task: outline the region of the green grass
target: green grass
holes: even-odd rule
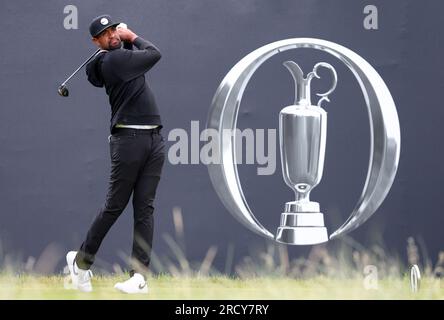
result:
[[[127,295],[120,293],[113,288],[115,282],[126,279],[126,275],[114,276],[97,276],[93,278],[94,293],[83,293],[73,290],[64,289],[64,276],[42,276],[22,275],[18,276],[0,275],[0,299],[37,299],[41,300],[52,299],[156,299],[197,299],[329,299],[444,299],[444,281],[436,278],[426,278],[422,280],[419,292],[415,293],[411,292],[408,278],[379,279],[378,284],[378,289],[366,290],[364,286],[364,280],[359,278],[353,279],[335,279],[324,277],[319,277],[308,279],[277,278],[265,277],[261,278],[239,279],[224,277],[196,277],[192,278],[164,276],[152,277],[148,279],[150,291],[149,295]]]

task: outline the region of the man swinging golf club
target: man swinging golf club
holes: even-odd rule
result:
[[[105,236],[127,205],[132,193],[133,195],[134,224],[130,279],[115,285],[116,289],[126,293],[147,293],[146,272],[150,262],[154,224],[153,213],[154,209],[153,204],[165,157],[164,140],[160,131],[162,127],[160,115],[152,93],[145,78],[145,74],[162,58],[160,52],[153,44],[126,28],[119,28],[109,15],[101,15],[92,21],[89,29],[94,43],[102,50],[87,64],[86,71],[89,80],[95,87],[105,87],[111,107],[111,134],[109,138],[111,165],[109,187],[105,202],[92,224],[79,250],[68,252],[66,257],[73,285],[78,290],[86,292],[92,291],[90,268]]]

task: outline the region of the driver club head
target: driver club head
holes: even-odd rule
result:
[[[64,85],[61,85],[58,89],[58,91],[59,95],[65,97],[69,96],[69,92],[68,88]]]

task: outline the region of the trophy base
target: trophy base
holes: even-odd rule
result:
[[[323,243],[328,241],[328,236],[326,227],[279,227],[277,231],[276,241],[280,243],[295,245],[311,245]]]
[[[281,216],[280,226],[277,230],[275,240],[281,243],[295,245],[312,245],[326,242],[329,240],[326,227],[325,229],[323,214],[319,210],[319,204],[315,202],[288,202],[285,207],[285,211]]]

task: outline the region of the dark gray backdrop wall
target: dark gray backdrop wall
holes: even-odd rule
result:
[[[68,99],[57,96],[57,85],[95,49],[89,38],[88,25],[93,17],[106,12],[125,22],[137,33],[155,43],[162,51],[162,58],[148,76],[164,120],[164,135],[174,128],[190,129],[190,122],[195,119],[204,128],[211,99],[222,78],[237,61],[258,47],[278,40],[295,37],[316,37],[336,42],[353,50],[370,62],[383,77],[394,97],[401,124],[401,158],[397,177],[389,195],[374,217],[350,236],[365,244],[383,243],[389,251],[404,255],[407,236],[422,238],[432,258],[444,247],[442,203],[442,192],[444,153],[441,142],[444,111],[440,104],[444,83],[442,27],[443,1],[393,1],[270,1],[208,1],[204,0],[104,1],[4,1],[0,14],[1,28],[4,39],[1,56],[0,97],[0,148],[0,239],[7,252],[14,253],[24,259],[29,256],[39,257],[48,245],[56,252],[60,268],[64,251],[78,247],[95,215],[105,200],[109,170],[108,128],[110,113],[104,90],[92,87],[87,81],[83,70],[70,84],[71,95]],[[326,161],[323,180],[311,197],[321,204],[330,232],[345,220],[359,196],[365,177],[369,146],[368,120],[362,95],[354,78],[346,68],[325,54],[302,50],[276,56],[259,69],[250,83],[243,99],[239,121],[240,128],[277,128],[278,111],[293,101],[293,82],[281,62],[291,59],[301,64],[306,72],[317,62],[323,60],[334,64],[338,71],[339,84],[326,109],[329,114]],[[191,260],[201,260],[211,245],[219,247],[214,266],[224,270],[228,243],[235,247],[235,261],[248,254],[252,247],[264,245],[264,240],[248,231],[234,220],[216,196],[204,165],[171,165],[167,161],[156,201],[156,225],[154,251],[161,256],[169,251],[162,234],[174,234],[172,208],[181,207],[184,218],[187,256]],[[292,199],[292,192],[284,185],[278,156],[276,172],[273,176],[256,176],[256,165],[240,165],[240,174],[248,200],[265,226],[272,230],[276,228],[284,203]],[[132,208],[130,204],[105,240],[98,257],[100,266],[108,268],[130,250]],[[363,8],[368,4],[376,5],[379,13],[379,30],[365,30]],[[65,6],[71,4],[78,8],[80,27],[76,30],[66,30],[63,25]],[[290,247],[290,257],[306,254],[308,248]]]

